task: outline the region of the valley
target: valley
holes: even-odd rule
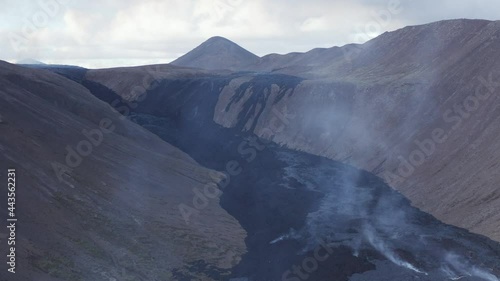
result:
[[[213,120],[221,98],[218,91],[241,77],[235,74],[228,77],[204,76],[198,78],[164,80],[129,112],[128,118],[183,150],[204,166],[225,173],[225,180],[219,184],[221,206],[239,222],[246,232],[247,251],[239,264],[228,272],[215,268],[204,268],[214,280],[330,280],[374,280],[497,280],[500,249],[498,243],[456,227],[443,224],[433,217],[411,206],[409,201],[374,175],[326,158],[292,150],[269,141],[275,134],[279,133],[296,118],[290,111],[276,109],[273,114],[276,118],[269,127],[261,128],[262,132],[269,132],[269,138],[261,138],[252,133],[256,129],[251,117],[240,114],[233,128],[225,128]],[[285,85],[283,92],[292,92],[297,85],[288,87],[290,81],[301,81],[293,77],[260,74],[251,81],[253,89],[274,87],[267,83]],[[207,206],[188,202],[180,213],[191,222]],[[107,97],[108,101],[119,98],[109,88],[103,92],[93,90],[95,96]],[[265,95],[261,98],[250,99],[244,106],[252,107],[268,102]],[[324,248],[329,257],[320,262],[312,258]],[[176,275],[177,280],[190,280],[190,275]],[[215,204],[208,195],[208,204]],[[248,127],[253,130],[243,130],[248,123]]]
[[[499,72],[500,21],[458,19],[407,27],[384,33],[366,43],[315,49],[301,53],[256,55],[224,37],[214,36],[170,64],[94,69],[62,65],[39,64],[15,65],[0,61],[0,157],[5,169],[14,167],[19,178],[17,196],[21,226],[16,228],[18,280],[59,281],[63,280],[288,281],[312,280],[359,281],[367,280],[436,281],[450,280],[499,281],[500,272],[500,179],[498,171],[500,124]]]

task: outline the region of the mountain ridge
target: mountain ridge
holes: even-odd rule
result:
[[[123,280],[158,279],[171,280],[174,270],[201,277],[204,273],[201,269],[189,268],[189,264],[202,260],[217,267],[230,268],[245,251],[244,239],[245,234],[236,220],[227,214],[215,200],[190,224],[185,223],[177,205],[193,201],[192,188],[202,189],[208,184],[217,184],[224,177],[220,173],[204,168],[186,154],[118,113],[113,107],[95,97],[82,85],[53,72],[54,68],[35,69],[0,61],[0,101],[1,109],[0,132],[0,162],[3,170],[15,168],[18,175],[16,195],[23,207],[16,208],[16,215],[23,223],[17,234],[17,249],[16,260],[19,269],[13,280]],[[162,260],[162,267],[158,268],[152,260]],[[3,281],[8,273],[5,269],[0,275]],[[59,71],[76,71],[69,67]],[[218,245],[216,253],[211,245]]]
[[[415,148],[414,141],[431,136],[434,128],[448,129],[449,122],[442,115],[454,109],[455,104],[462,105],[478,87],[486,91],[481,81],[494,85],[500,66],[497,59],[500,48],[500,21],[448,20],[425,25],[413,26],[386,33],[362,45],[350,45],[310,51],[311,59],[305,59],[301,54],[293,53],[290,60],[260,66],[253,72],[237,73],[227,76],[228,82],[219,92],[219,100],[212,119],[217,123],[228,128],[241,127],[243,131],[265,137],[260,131],[272,125],[274,111],[286,108],[289,113],[301,116],[296,122],[292,122],[271,139],[276,142],[294,149],[348,163],[383,177],[385,172],[397,172],[399,166],[398,156],[409,157]],[[491,126],[497,122],[497,95],[491,95],[491,100],[483,104],[483,109],[474,112],[473,118],[461,118],[459,129],[450,131],[451,135],[447,142],[429,158],[429,162],[418,169],[402,183],[391,186],[403,193],[418,207],[445,222],[462,227],[500,241],[500,216],[493,210],[500,202],[493,187],[500,182],[488,167],[494,165],[491,155],[498,155],[488,147],[496,147],[497,143],[489,141],[496,132]],[[137,98],[129,94],[133,88],[121,88],[119,74],[112,83],[98,78],[103,75],[101,70],[93,70],[86,77],[99,81],[123,97],[133,100]],[[457,169],[463,169],[482,175],[482,179],[473,182]],[[457,158],[457,166],[451,167],[443,159]],[[161,105],[162,92],[155,90],[155,97]],[[113,70],[108,70],[106,75],[113,76]],[[471,149],[469,140],[474,144],[475,150]],[[484,206],[488,211],[482,211],[479,206]],[[496,198],[491,201],[487,197]]]
[[[387,31],[371,39],[364,43],[351,43],[341,46],[335,46],[324,48],[316,48],[303,52],[292,52],[284,54],[272,53],[259,57],[251,53],[239,45],[227,38],[219,36],[215,36],[208,39],[199,46],[172,62],[170,64],[188,67],[202,68],[210,70],[223,69],[227,69],[235,71],[272,71],[288,67],[310,65],[324,65],[327,61],[324,56],[330,59],[338,58],[341,54],[344,56],[351,56],[358,52],[351,49],[356,48],[366,48],[380,40],[386,36],[394,36],[408,32],[417,29],[421,30],[430,29],[440,29],[458,25],[483,27],[496,21],[478,19],[450,19],[423,24],[407,26],[391,31]],[[228,56],[224,54],[217,59],[217,51],[210,48],[211,45],[224,46],[232,46],[236,48],[241,52],[247,53],[248,56],[253,55],[251,59],[236,62]],[[222,63],[219,61],[227,59],[231,60]]]

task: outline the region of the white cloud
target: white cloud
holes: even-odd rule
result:
[[[118,12],[115,16],[108,28],[107,32],[110,39],[117,42],[144,41],[166,41],[175,38],[191,36],[192,26],[190,19],[189,11],[191,7],[189,1],[175,1],[146,1],[138,2]]]
[[[329,27],[327,22],[325,18],[323,17],[318,17],[314,18],[309,18],[304,21],[300,26],[300,30],[305,32],[322,31],[328,30]]]
[[[308,1],[290,0],[130,0],[73,1],[51,18],[47,26],[37,29],[22,51],[16,53],[11,47],[8,34],[20,34],[25,21],[41,10],[37,1],[18,0],[14,1],[3,1],[0,13],[0,45],[2,52],[0,59],[15,60],[30,57],[48,62],[83,65],[89,67],[115,66],[169,61],[190,50],[211,36],[220,35],[228,38],[259,55],[297,51],[305,51],[317,47],[327,47],[365,41],[382,32],[404,26],[451,18],[481,18],[494,19],[500,4],[497,0],[485,0],[479,3],[472,0],[454,1],[450,0],[436,1],[426,0],[418,1],[400,0],[402,12],[391,16],[390,22],[379,24],[377,15],[386,10],[391,0],[355,0],[351,1],[329,0],[312,0]],[[61,1],[57,0],[40,0],[45,1]]]
[[[79,44],[87,44],[90,40],[95,40],[98,36],[101,31],[101,27],[103,23],[105,23],[104,15],[97,13],[88,13],[74,9],[69,9],[64,15],[64,19],[65,31],[70,38],[74,40]]]

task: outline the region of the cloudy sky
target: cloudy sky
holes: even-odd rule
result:
[[[463,18],[499,19],[500,1],[496,0],[295,0],[89,0],[85,1],[67,0],[0,0],[0,59],[14,62],[27,58],[33,58],[48,63],[79,65],[92,68],[159,63],[167,63],[187,52],[212,36],[219,35],[234,41],[257,55],[309,50],[316,47],[332,47],[354,42],[358,43],[366,41],[385,31],[393,30],[409,25],[422,24],[444,19]]]

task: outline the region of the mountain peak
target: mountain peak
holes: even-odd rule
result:
[[[231,43],[235,44],[235,43],[228,39],[224,37],[220,36],[214,36],[205,41],[205,43],[212,42],[224,42]]]
[[[243,67],[255,63],[259,60],[259,57],[226,38],[218,36],[215,36],[210,38],[191,51],[171,63],[173,65],[214,70],[220,69],[239,70]]]
[[[214,47],[219,48],[228,48],[246,50],[234,42],[226,38],[219,36],[213,36],[202,43],[199,47],[208,48]]]

